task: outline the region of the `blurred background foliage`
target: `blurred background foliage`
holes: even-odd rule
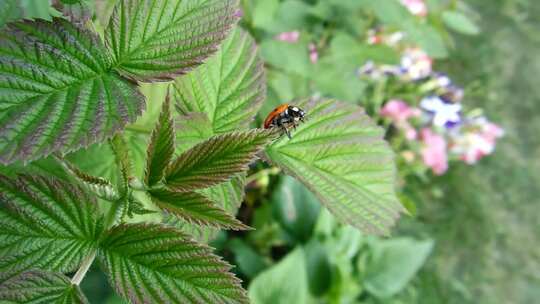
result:
[[[540,296],[540,222],[538,218],[540,189],[540,120],[535,119],[540,113],[540,87],[536,76],[540,74],[540,4],[537,0],[469,0],[463,1],[427,0],[430,13],[426,22],[420,22],[405,11],[380,0],[242,0],[244,16],[241,24],[259,41],[261,54],[267,63],[269,91],[262,113],[266,113],[279,103],[293,99],[318,94],[360,103],[373,112],[378,98],[384,101],[386,92],[380,92],[357,78],[357,69],[368,60],[386,64],[399,62],[399,54],[386,46],[371,46],[358,42],[377,20],[407,32],[409,37],[436,59],[436,70],[447,72],[455,82],[465,87],[465,102],[472,107],[481,107],[492,120],[504,127],[506,133],[493,156],[485,158],[476,167],[457,163],[443,176],[431,176],[427,179],[404,175],[402,190],[407,197],[410,216],[403,216],[392,237],[383,239],[364,235],[350,227],[341,225],[319,205],[316,198],[294,179],[278,175],[279,170],[260,164],[252,168],[244,204],[237,217],[257,230],[246,232],[222,232],[211,243],[224,258],[237,266],[234,270],[243,281],[254,303],[535,303]],[[82,286],[92,303],[122,303],[112,293],[102,275],[97,271],[89,273]],[[20,7],[8,12],[10,17],[45,18],[59,14],[43,0],[20,0]],[[96,28],[102,26],[113,1],[96,1],[98,17]],[[274,39],[277,34],[294,30],[302,31],[298,43],[290,44]],[[311,41],[316,41],[320,57],[314,65],[308,51]],[[157,92],[145,88],[148,97],[162,93],[164,86],[157,86]],[[447,12],[462,12],[462,17]]]

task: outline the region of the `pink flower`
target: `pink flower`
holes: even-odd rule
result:
[[[289,32],[284,32],[279,34],[274,38],[280,41],[291,43],[295,43],[298,42],[300,36],[300,32],[298,31],[293,31]]]
[[[459,155],[461,160],[470,165],[474,164],[487,155],[491,154],[494,150],[495,145],[491,142],[487,141],[481,134],[473,132],[467,132],[456,139],[455,143],[451,146],[451,152]]]
[[[493,123],[488,123],[483,126],[482,131],[482,137],[489,142],[494,143],[496,142],[496,139],[504,136],[504,130],[500,127],[497,125]]]
[[[411,126],[407,123],[405,130],[405,136],[407,140],[415,140],[417,137],[417,133],[416,129]]]
[[[474,164],[484,157],[493,153],[495,149],[496,140],[504,135],[504,130],[495,124],[486,121],[479,130],[469,131],[459,135],[455,138],[450,150],[451,152],[459,155],[461,160],[470,165]]]
[[[318,62],[318,58],[319,58],[317,49],[316,48],[315,44],[311,43],[310,42],[309,47],[310,61],[314,64]]]
[[[415,108],[411,108],[407,103],[402,100],[389,100],[383,107],[379,113],[384,117],[390,118],[394,123],[399,124],[405,123],[408,119],[412,117],[416,117],[420,115],[420,111]]]
[[[425,0],[401,0],[401,3],[408,9],[411,14],[418,16],[426,16],[428,12],[427,7],[427,6],[424,1]]]
[[[433,173],[437,175],[442,175],[448,170],[447,144],[443,137],[433,132],[431,129],[425,128],[421,132],[422,141],[424,145],[421,150],[422,157],[424,164],[432,169]]]

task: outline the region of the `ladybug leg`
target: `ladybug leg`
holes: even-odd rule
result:
[[[292,139],[291,135],[289,131],[286,126],[282,125],[282,128],[285,133],[288,137],[290,139]]]

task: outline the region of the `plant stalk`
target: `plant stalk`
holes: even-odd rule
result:
[[[75,274],[71,280],[71,283],[75,285],[80,285],[80,284],[82,280],[85,276],[93,262],[96,256],[96,251],[98,250],[94,250],[87,256],[86,256],[78,270]]]

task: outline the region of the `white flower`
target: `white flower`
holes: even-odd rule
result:
[[[411,14],[419,16],[426,16],[428,12],[427,6],[424,1],[425,0],[401,0],[401,3],[409,10]]]
[[[462,108],[461,104],[455,104],[447,103],[438,96],[430,96],[423,99],[420,104],[421,108],[433,114],[433,123],[435,126],[442,127],[446,126],[448,124],[452,124],[459,123],[461,119],[460,112]]]
[[[415,80],[421,79],[429,76],[432,72],[432,59],[422,50],[418,48],[410,48],[405,51],[401,59],[401,65],[402,69],[406,71],[406,74],[410,79]]]

